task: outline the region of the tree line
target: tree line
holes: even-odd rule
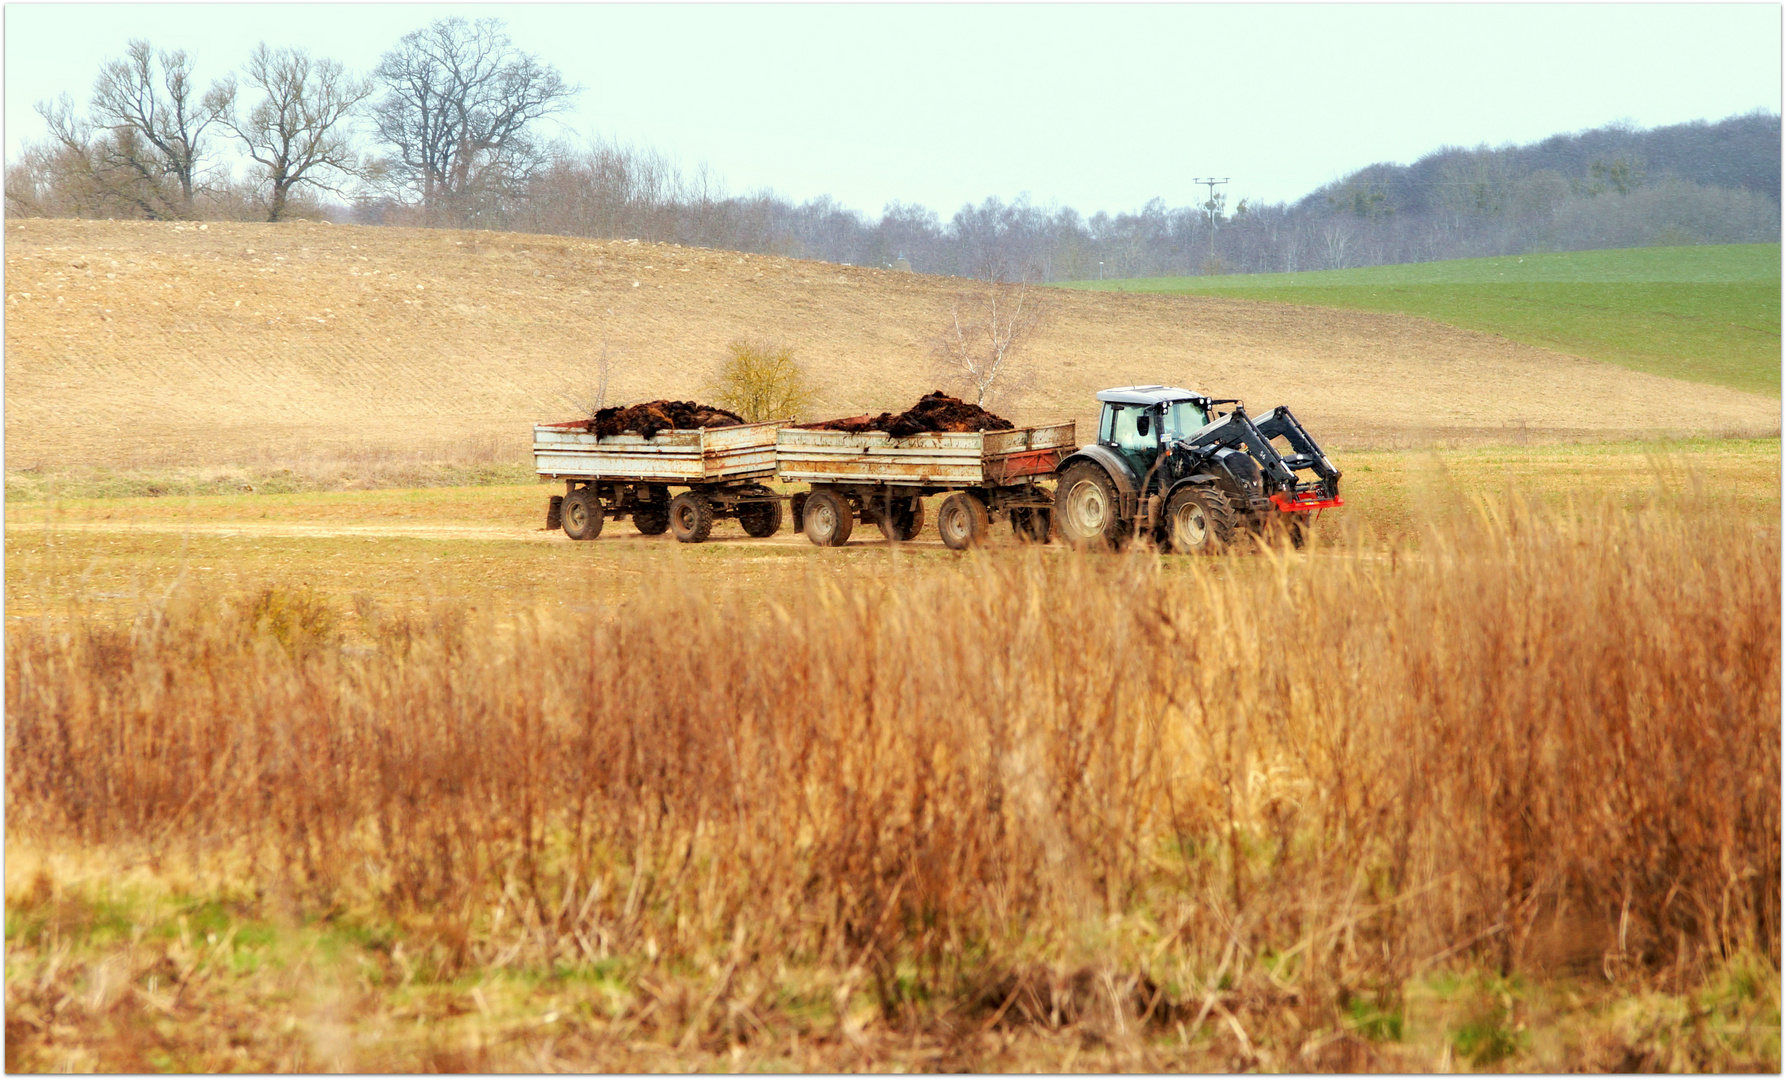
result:
[[[990,198],[944,218],[924,206],[892,202],[873,218],[823,197],[798,203],[766,190],[734,195],[710,169],[688,171],[651,149],[602,140],[581,145],[542,136],[540,122],[568,110],[581,92],[549,64],[516,48],[497,19],[443,18],[404,36],[366,77],[299,49],[259,45],[240,70],[201,88],[191,55],[134,40],[123,57],[103,65],[84,111],[68,95],[38,104],[50,132],[5,169],[5,203],[10,215],[281,220],[297,215],[384,225],[478,228],[605,238],[625,237],[1003,281],[1312,270],[1478,256],[1646,245],[1778,241],[1780,233],[1780,116],[1762,113],[1643,131],[1618,124],[1519,147],[1443,148],[1408,166],[1383,164],[1361,169],[1292,203],[1214,198],[1175,207],[1157,198],[1135,212],[1083,216],[1072,208]]]

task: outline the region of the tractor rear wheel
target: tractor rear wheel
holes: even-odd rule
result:
[[[702,494],[695,491],[684,491],[671,500],[669,508],[670,527],[679,543],[702,543],[710,536],[714,520],[713,510],[710,501]]]
[[[853,530],[855,515],[848,501],[837,493],[826,489],[818,489],[810,493],[802,508],[803,530],[810,541],[819,547],[841,547],[847,542]]]
[[[989,534],[990,518],[986,504],[969,492],[954,492],[943,502],[938,515],[938,530],[945,545],[953,550],[963,550],[983,543]]]
[[[1073,546],[1106,548],[1119,546],[1123,530],[1118,494],[1114,482],[1099,464],[1082,460],[1067,469],[1056,489],[1054,519],[1064,539]]]
[[[1182,487],[1170,497],[1166,505],[1164,526],[1166,543],[1172,551],[1182,554],[1215,554],[1225,550],[1233,540],[1237,516],[1228,497],[1222,491],[1199,485]]]
[[[561,520],[563,529],[567,536],[574,540],[594,540],[600,535],[604,521],[604,509],[593,488],[584,487],[566,496],[561,506]]]

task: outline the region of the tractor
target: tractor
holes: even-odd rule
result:
[[[1135,538],[1151,538],[1163,548],[1179,553],[1217,553],[1249,534],[1267,541],[1280,536],[1301,548],[1310,513],[1343,505],[1339,492],[1340,473],[1285,405],[1254,419],[1237,399],[1215,399],[1181,388],[1151,385],[1111,388],[1095,395],[1102,404],[1097,440],[1065,458],[1058,467],[1053,516],[1059,536],[1077,546],[1118,547]]]

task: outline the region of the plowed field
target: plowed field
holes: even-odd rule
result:
[[[9,467],[253,465],[317,457],[525,456],[530,421],[569,418],[604,340],[616,362],[608,401],[701,397],[728,341],[744,335],[789,343],[820,386],[815,416],[902,410],[936,384],[928,347],[962,281],[889,271],[661,245],[510,234],[363,228],[314,224],[188,224],[22,220],[6,224],[6,445]],[[1410,317],[1208,297],[1059,292],[1050,295],[1054,316],[1031,352],[1037,387],[1022,400],[992,404],[1018,423],[1074,418],[1088,436],[1096,389],[1157,380],[1242,398],[1257,409],[1288,402],[1331,449],[1693,433],[1770,434],[1779,431],[1778,399],[1651,376]]]

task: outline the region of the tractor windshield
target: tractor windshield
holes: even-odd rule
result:
[[[1208,421],[1207,413],[1192,400],[1180,400],[1167,403],[1163,406],[1161,439],[1168,440],[1183,439],[1206,425]]]

